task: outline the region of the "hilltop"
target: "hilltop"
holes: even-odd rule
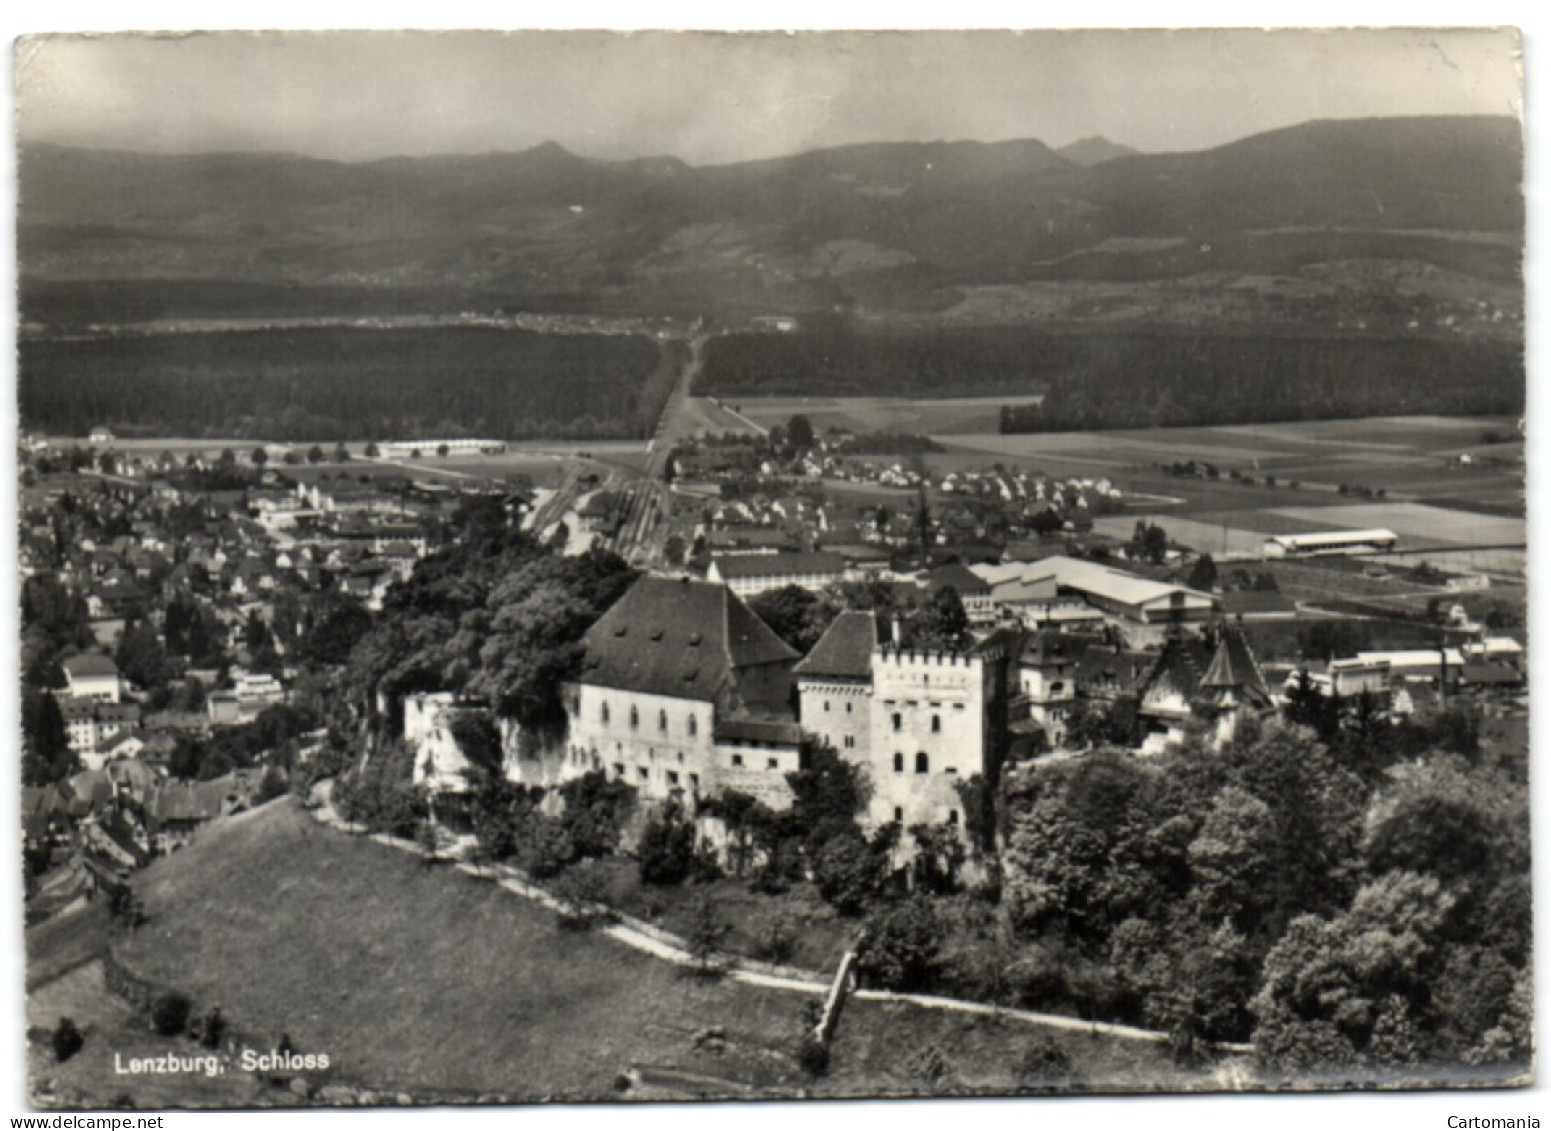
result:
[[[960,1050],[979,1087],[1005,1088],[1020,1045],[1044,1034],[1032,1028],[878,1002],[853,1002],[842,1024],[831,1076],[816,1084],[801,1073],[793,1058],[805,995],[681,977],[672,966],[598,935],[560,931],[552,914],[485,881],[422,863],[413,855],[321,826],[293,800],[284,799],[210,829],[195,845],[153,865],[139,881],[150,922],[119,948],[120,959],[143,976],[185,989],[198,1003],[216,1002],[244,1032],[288,1032],[298,1050],[330,1050],[333,1077],[425,1096],[464,1097],[495,1093],[533,1099],[608,1099],[621,1072],[636,1066],[650,1079],[678,1081],[657,1098],[693,1095],[696,1085],[720,1094],[786,1094],[802,1086],[829,1095],[887,1094],[911,1089],[898,1070],[906,1052],[929,1040]],[[1189,1087],[1205,1080],[1172,1068],[1159,1046],[1057,1033],[1094,1088]],[[693,1034],[712,1026],[723,1028],[728,1048],[716,1054],[694,1049]]]
[[[1129,146],[1114,142],[1102,136],[1094,135],[1058,148],[1056,152],[1067,159],[1082,165],[1090,166],[1118,157],[1136,155],[1139,151]]]

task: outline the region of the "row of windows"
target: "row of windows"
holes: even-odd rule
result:
[[[901,713],[896,712],[891,715],[892,728],[896,733],[902,730],[903,719]],[[932,733],[941,733],[941,716],[936,714],[932,714],[930,728]]]
[[[669,727],[667,711],[661,708],[658,713],[658,731],[667,734]],[[698,735],[698,718],[693,714],[689,714],[687,721],[687,733],[691,736]],[[640,722],[638,708],[632,704],[629,709],[629,724],[632,729],[638,728]],[[605,700],[601,705],[600,714],[602,723],[608,724],[612,718],[609,703]]]
[[[745,760],[742,754],[735,753],[731,755],[731,765],[735,767],[745,767]],[[766,770],[778,770],[780,767],[778,757],[768,757],[766,760]]]
[[[924,752],[918,752],[915,756],[914,768],[916,774],[926,774],[930,772],[930,760],[928,754]],[[893,767],[895,773],[904,773],[906,761],[904,754],[896,752],[893,757]],[[944,774],[957,774],[956,767],[948,766],[943,769]]]
[[[668,787],[677,787],[681,785],[683,780],[679,772],[664,770],[662,774],[664,782]],[[646,783],[651,780],[651,771],[646,767],[636,766],[636,778],[639,782]],[[700,776],[696,773],[688,773],[687,780],[689,789],[693,792],[698,793],[700,786]],[[622,763],[614,763],[613,768],[616,779],[623,780],[627,777],[627,767]]]

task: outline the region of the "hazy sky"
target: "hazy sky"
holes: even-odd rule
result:
[[[1147,151],[1196,149],[1311,118],[1410,114],[1519,113],[1518,41],[1508,32],[1454,31],[974,32],[746,34],[662,33],[224,33],[170,37],[59,37],[21,41],[16,52],[18,131],[22,140],[165,151],[265,149],[343,158],[520,149],[551,139],[583,155],[613,158],[667,153],[701,165],[861,141],[1035,137],[1058,146],[1095,133]]]

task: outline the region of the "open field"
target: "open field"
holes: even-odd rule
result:
[[[1278,513],[1297,520],[1326,524],[1327,529],[1363,529],[1373,527],[1389,528],[1401,536],[1403,549],[1408,542],[1414,545],[1458,544],[1464,546],[1495,546],[1524,544],[1527,529],[1523,519],[1474,514],[1408,502],[1386,502],[1334,507],[1282,507]]]
[[[549,912],[480,880],[424,863],[407,853],[322,827],[288,798],[212,828],[197,846],[154,864],[140,883],[150,921],[119,951],[125,962],[148,977],[184,988],[199,1003],[218,1001],[236,1026],[248,1031],[289,1032],[298,1050],[329,1050],[339,1078],[428,1094],[497,1092],[532,1098],[607,1098],[619,1073],[633,1066],[674,1078],[706,1078],[722,1096],[811,1086],[793,1061],[805,994],[685,978],[671,966],[600,935],[562,932]],[[832,1075],[817,1085],[819,1095],[857,1095],[909,1088],[899,1069],[912,1050],[960,1030],[977,1033],[987,1051],[966,1060],[1007,1088],[1017,1049],[1042,1031],[858,1001],[845,1014]],[[1201,1085],[1173,1070],[1160,1047],[1063,1036],[1091,1087],[1127,1088]],[[696,1050],[691,1036],[710,1025],[724,1028],[729,1048],[721,1055]]]
[[[1266,537],[1255,531],[1216,524],[1176,515],[1154,513],[1094,518],[1093,532],[1122,540],[1130,540],[1138,520],[1158,525],[1166,531],[1171,541],[1203,553],[1213,554],[1258,555]]]
[[[996,430],[1001,406],[1039,403],[1038,395],[934,399],[915,399],[892,397],[797,397],[729,396],[723,401],[760,426],[785,425],[794,414],[806,415],[817,432],[840,427],[857,433],[884,432],[923,434],[973,434]]]
[[[1454,418],[1424,416],[1254,425],[1039,434],[939,435],[949,453],[930,458],[944,469],[1002,462],[1040,469],[1054,475],[1110,476],[1127,492],[1178,498],[1180,513],[1210,513],[1206,521],[1224,521],[1217,515],[1284,508],[1293,500],[1313,496],[1329,507],[1360,505],[1371,500],[1336,492],[1343,483],[1385,492],[1391,502],[1433,501],[1448,510],[1479,511],[1492,516],[1510,516],[1523,511],[1523,445],[1514,420],[1506,417]],[[1192,461],[1218,468],[1218,480],[1173,476],[1157,467]],[[1244,529],[1274,533],[1301,532],[1247,524]],[[1226,477],[1235,470],[1256,483],[1233,482]],[[1461,466],[1457,457],[1469,453],[1475,462]],[[1278,485],[1267,488],[1264,477],[1272,476]],[[1494,434],[1497,442],[1482,444],[1482,438]]]

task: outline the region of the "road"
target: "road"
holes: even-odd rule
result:
[[[625,487],[625,516],[611,547],[635,565],[650,565],[660,547],[656,537],[662,522],[671,512],[671,497],[664,476],[673,449],[693,429],[693,422],[684,410],[692,387],[704,364],[704,347],[713,335],[701,332],[689,340],[689,356],[674,388],[667,400],[648,448],[648,462],[640,477]]]

